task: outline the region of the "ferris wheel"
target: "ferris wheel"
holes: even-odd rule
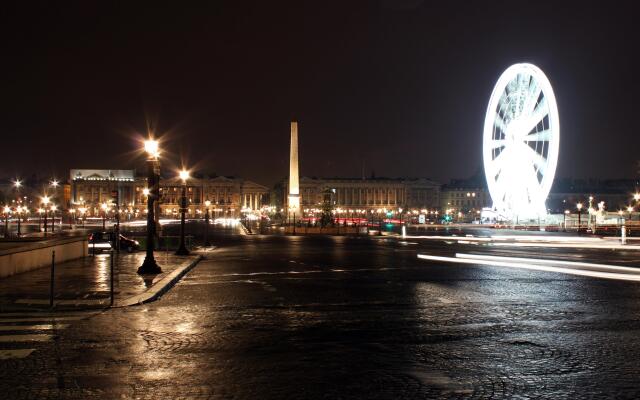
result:
[[[550,82],[542,71],[534,65],[526,63],[513,64],[503,72],[495,86],[491,95],[485,119],[483,137],[483,154],[485,173],[494,208],[499,214],[508,219],[539,217],[546,214],[545,202],[552,185],[557,164],[559,149],[559,120],[556,100]]]

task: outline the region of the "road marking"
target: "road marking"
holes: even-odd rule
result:
[[[457,303],[453,300],[442,297],[440,297],[436,299],[440,301],[441,302],[447,304],[452,304]]]
[[[48,331],[65,329],[69,327],[69,324],[61,324],[57,322],[60,320],[69,321],[80,320],[88,317],[92,314],[58,316],[54,314],[46,313],[30,313],[28,314],[12,313],[0,315],[0,333],[0,344],[45,342],[53,339],[56,336],[52,334],[29,334],[28,331]],[[15,359],[26,358],[38,349],[28,348],[12,348],[10,349],[0,349],[0,360]],[[16,323],[25,323],[28,322],[35,322],[35,324],[23,325],[13,325]],[[5,332],[17,332],[21,334],[13,334],[6,335]],[[9,315],[13,318],[4,318]]]
[[[0,326],[0,331],[11,331],[34,330],[44,330],[61,329],[65,329],[69,326],[66,324],[59,324],[61,325],[53,324],[42,324],[38,325],[8,325]]]
[[[110,299],[85,299],[87,300],[79,299],[71,299],[67,300],[55,300],[53,305],[72,305],[76,306],[83,305],[105,305],[109,303]],[[46,299],[18,299],[14,302],[17,304],[47,305],[50,304],[50,300]]]
[[[64,321],[68,321],[79,320],[85,318],[85,316],[62,316],[58,317],[50,316],[52,317],[44,316],[42,317],[38,317],[16,318],[0,318],[0,323],[5,323],[28,322],[33,322]]]
[[[0,336],[0,343],[19,342],[42,342],[47,341],[52,339],[53,335],[41,334],[34,334],[30,335],[4,335]]]
[[[14,349],[4,350],[0,349],[0,360],[3,360],[15,358],[19,359],[27,357],[35,351],[35,349]]]

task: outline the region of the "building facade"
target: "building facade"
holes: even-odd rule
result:
[[[353,178],[317,178],[301,177],[300,182],[300,196],[302,200],[301,210],[318,209],[327,201],[327,196],[331,196],[332,207],[348,210],[357,210],[364,211],[384,209],[388,210],[433,209],[438,207],[440,184],[427,179],[370,178],[369,179]],[[285,210],[288,205],[287,198],[282,199]],[[289,193],[285,183],[285,193]]]
[[[126,214],[126,218],[135,218],[143,216],[146,208],[146,196],[147,178],[136,175],[135,170],[89,170],[73,169],[70,174],[71,182],[70,189],[72,206],[83,210],[86,216],[102,216],[103,210],[102,205],[106,203],[112,209],[117,197],[121,212]],[[259,210],[268,200],[268,188],[257,183],[239,178],[219,176],[210,177],[205,175],[196,174],[186,182],[187,214],[191,218],[202,216],[205,210],[206,201],[210,201],[209,210],[214,217],[238,217],[242,211]],[[160,178],[160,198],[158,204],[160,217],[178,216],[183,184],[179,177]]]
[[[439,209],[441,214],[451,216],[453,220],[460,221],[472,221],[480,218],[481,211],[484,208],[492,206],[492,201],[485,180],[480,178],[472,178],[470,179],[456,179],[452,180],[441,188]]]
[[[546,205],[549,212],[559,214],[568,211],[572,213],[576,212],[576,207],[578,203],[582,204],[585,210],[589,207],[589,203],[591,198],[591,206],[595,208],[599,202],[604,202],[605,210],[614,212],[621,210],[625,211],[629,207],[633,207],[635,212],[640,211],[640,206],[633,196],[639,193],[640,185],[640,180],[636,179],[609,179],[605,180],[597,179],[556,179],[547,200]]]

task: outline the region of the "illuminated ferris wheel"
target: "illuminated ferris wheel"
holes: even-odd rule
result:
[[[541,70],[532,64],[520,63],[511,66],[503,72],[493,90],[485,118],[483,138],[483,155],[486,178],[495,210],[506,219],[539,217],[546,214],[545,201],[552,185],[557,164],[559,148],[559,119],[556,101],[550,82]]]

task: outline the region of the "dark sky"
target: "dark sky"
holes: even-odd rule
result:
[[[540,1],[294,1],[211,1],[198,6],[193,2],[94,1],[29,3],[18,6],[2,5],[1,111],[2,151],[1,175],[54,174],[67,176],[69,168],[123,168],[139,166],[136,138],[151,125],[164,140],[166,168],[175,168],[183,159],[188,165],[220,174],[241,176],[269,185],[288,174],[289,121],[293,116],[299,120],[301,174],[312,176],[359,176],[364,161],[368,176],[373,168],[377,176],[424,176],[442,180],[470,176],[481,167],[482,126],[489,96],[498,77],[509,64],[526,61],[539,65],[551,80],[558,101],[561,129],[560,159],[557,176],[590,177],[635,177],[640,143],[638,124],[640,87],[639,30],[631,2],[602,2],[595,8],[586,2]]]

